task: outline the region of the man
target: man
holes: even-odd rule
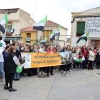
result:
[[[3,42],[2,37],[0,33],[0,71],[1,81],[4,82],[5,73],[4,72],[4,63],[3,52],[5,49],[6,45],[4,41]]]

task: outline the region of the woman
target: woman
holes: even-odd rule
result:
[[[13,45],[16,49],[15,55],[16,55],[18,59],[21,58],[21,54],[19,50],[19,43],[18,42],[14,42]],[[14,80],[16,81],[20,80],[20,74],[16,72],[14,76]]]
[[[9,89],[9,91],[15,91],[17,90],[12,87],[14,74],[15,74],[17,65],[20,65],[19,61],[16,55],[15,56],[16,50],[17,49],[13,46],[11,46],[10,48],[9,46],[8,53],[10,54],[7,55],[5,67],[6,79],[6,83],[4,87],[5,91],[7,89]],[[10,86],[8,88],[8,82]]]
[[[91,47],[89,50],[89,56],[88,61],[89,59],[88,67],[88,71],[89,69],[93,70],[93,67],[92,66],[94,61],[95,55],[93,50],[92,49]]]
[[[47,52],[50,53],[55,53],[56,49],[55,51],[54,46],[53,48],[52,46],[48,48]],[[51,75],[55,75],[53,73],[54,66],[51,67],[51,73],[50,71]]]
[[[83,45],[81,51],[85,59],[82,63],[82,69],[85,69],[83,68],[87,69],[88,61],[89,50],[87,49],[85,45]]]
[[[6,60],[8,53],[8,49],[10,46],[8,44],[3,52],[4,64],[4,72],[5,70]],[[5,72],[5,82],[6,80],[6,76],[7,76]]]
[[[67,59],[67,73],[70,73],[70,71],[72,60],[72,53],[71,46],[69,44],[64,52],[67,52],[69,56]]]

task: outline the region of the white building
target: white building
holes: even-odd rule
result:
[[[100,45],[100,31],[99,30],[100,30],[100,25],[99,25],[100,24],[99,18],[100,19],[100,7],[94,8],[93,9],[90,9],[85,11],[82,11],[82,12],[73,12],[71,13],[72,14],[72,19],[71,19],[71,35],[73,36],[71,37],[71,44],[72,46],[76,46],[77,45],[81,46],[85,44],[85,41],[81,41],[78,44],[76,44],[76,42],[80,36],[84,34],[85,24],[86,24],[86,20],[87,20],[87,18],[90,18],[90,19],[92,18],[93,19],[93,18],[97,20],[98,19],[98,21],[94,21],[92,20],[93,23],[91,23],[90,28],[93,28],[94,29],[94,27],[97,29],[98,29],[98,32],[97,31],[90,32],[89,37],[88,37],[88,41],[86,42],[86,45],[89,45],[89,46],[94,46],[94,47],[97,47],[98,45]],[[95,26],[93,27],[94,24],[94,22],[97,22],[97,23],[95,23],[95,25],[98,24],[98,26],[96,27]]]

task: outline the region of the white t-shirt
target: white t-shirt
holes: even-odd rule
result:
[[[3,53],[3,52],[5,49],[6,45],[4,41],[2,40],[0,40],[0,62],[4,62]]]

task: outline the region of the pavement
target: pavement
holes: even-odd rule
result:
[[[98,69],[91,70],[73,71],[72,70],[70,74],[62,75],[61,77],[61,73],[56,69],[54,73],[56,75],[52,76],[43,78],[38,78],[37,76],[27,77],[21,77],[20,81],[14,81],[13,86],[13,87],[17,89],[17,91],[15,92],[10,92],[7,90],[3,90],[4,84],[5,83],[0,81],[0,100],[100,100],[100,76],[96,74],[99,73],[100,73],[100,69],[96,70]]]

